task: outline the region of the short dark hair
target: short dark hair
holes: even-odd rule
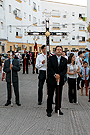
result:
[[[12,55],[14,55],[14,51],[12,51]],[[10,53],[10,51],[6,52],[9,53]]]
[[[60,47],[62,50],[63,52],[63,50],[62,46],[57,46],[56,45],[55,52],[57,48]]]
[[[41,49],[45,49],[43,48],[46,47],[46,45],[43,45],[42,44]]]
[[[83,64],[87,63],[87,61],[84,61]]]
[[[78,53],[78,57],[81,53],[82,55],[82,51],[79,51]]]
[[[88,51],[88,48],[84,49]]]

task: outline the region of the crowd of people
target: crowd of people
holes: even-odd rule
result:
[[[60,115],[63,115],[63,111],[62,113],[61,108],[62,95],[63,85],[66,83],[68,83],[68,94],[69,102],[72,103],[76,103],[78,102],[77,95],[77,90],[81,89],[81,96],[83,96],[83,87],[85,87],[86,91],[86,95],[89,96],[88,101],[89,103],[90,101],[90,93],[89,80],[90,72],[89,68],[90,64],[90,52],[86,47],[85,51],[80,51],[78,50],[69,52],[69,50],[65,51],[64,52],[62,46],[56,46],[55,51],[55,53],[47,53],[47,57],[46,54],[46,46],[44,45],[41,46],[42,53],[38,53],[35,61],[34,54],[29,51],[25,50],[22,56],[23,62],[23,70],[22,74],[29,74],[28,68],[29,67],[27,66],[32,64],[33,68],[32,74],[33,73],[34,75],[35,71],[38,75],[39,73],[38,82],[38,105],[42,105],[43,97],[43,86],[46,79],[47,85],[47,110],[46,108],[47,116],[50,117],[51,117],[52,112],[53,96],[55,91],[56,96],[55,97],[55,113],[59,112]],[[2,81],[6,79],[7,85],[7,101],[5,105],[5,106],[9,106],[7,105],[11,104],[11,77],[12,79],[13,87],[14,87],[15,99],[17,105],[20,106],[21,106],[19,97],[18,78],[18,73],[16,73],[20,71],[20,63],[21,55],[18,50],[15,54],[13,51],[12,56],[12,64],[10,61],[10,51],[8,51],[8,59],[4,60],[6,59],[0,55],[0,70],[2,73],[2,78],[1,76]],[[11,70],[12,72],[12,77],[11,76]],[[47,72],[47,77],[46,75]],[[35,70],[36,68],[36,72]]]

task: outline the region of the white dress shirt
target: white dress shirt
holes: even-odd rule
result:
[[[37,69],[46,71],[47,64],[46,55],[45,56],[42,52],[42,54],[38,55],[36,59],[36,67]],[[43,65],[42,62],[44,59],[45,61],[45,63]]]

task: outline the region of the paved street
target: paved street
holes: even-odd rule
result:
[[[32,67],[30,67],[29,72],[29,74],[23,75],[22,73],[22,69],[19,73],[19,77],[20,99],[21,105],[19,108],[15,103],[14,96],[14,92],[13,95],[13,101],[14,105],[12,108],[11,106],[5,107],[4,105],[6,102],[6,82],[4,81],[2,82],[0,78],[0,135],[90,135],[90,104],[88,101],[88,97],[84,96],[80,96],[80,89],[79,92],[79,101],[78,105],[76,104],[70,104],[68,101],[68,96],[67,83],[63,88],[63,96],[62,107],[62,111],[64,114],[65,115],[61,116],[58,117],[54,110],[54,104],[53,106],[53,110],[52,117],[48,118],[46,114],[47,99],[46,92],[46,87],[44,84],[44,91],[43,102],[41,106],[40,107],[37,103],[37,88],[38,84],[37,83],[38,75],[36,74],[33,75],[32,72]],[[0,75],[1,77],[1,72]]]

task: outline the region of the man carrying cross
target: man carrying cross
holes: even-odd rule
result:
[[[43,44],[41,48],[42,50],[42,54],[38,55],[36,61],[36,68],[39,69],[39,77],[38,90],[38,105],[41,105],[42,103],[42,99],[43,93],[42,95],[43,92],[42,91],[44,82],[46,78],[46,64],[47,66],[46,59],[46,46],[44,45]]]

